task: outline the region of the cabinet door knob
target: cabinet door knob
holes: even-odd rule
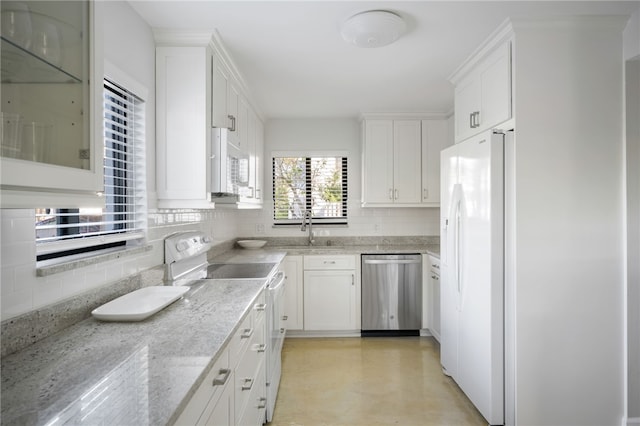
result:
[[[243,379],[244,384],[241,386],[241,390],[243,391],[247,390],[251,390],[253,383],[253,378],[247,378]]]
[[[258,399],[259,404],[258,404],[257,408],[260,409],[266,408],[266,403],[267,399],[263,397],[262,397]]]
[[[232,122],[231,127],[229,130],[229,131],[234,132],[236,131],[236,118],[232,115],[228,115],[228,117],[231,121]]]
[[[230,369],[221,369],[219,370],[219,374],[213,381],[213,386],[217,386],[224,385],[227,381],[230,375],[231,371]]]

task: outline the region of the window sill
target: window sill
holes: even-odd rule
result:
[[[36,276],[43,277],[53,275],[58,273],[65,272],[79,268],[117,259],[124,257],[147,252],[152,250],[152,245],[143,245],[135,247],[114,248],[96,252],[86,253],[79,255],[72,256],[62,259],[55,259],[42,261],[36,263]]]
[[[313,228],[348,228],[348,224],[344,223],[340,224],[336,223],[332,223],[320,224],[312,223]],[[300,228],[302,224],[300,223],[293,223],[291,224],[273,224],[272,227],[273,228],[289,229],[295,227]]]

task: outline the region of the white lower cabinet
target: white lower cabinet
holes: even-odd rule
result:
[[[285,300],[284,315],[286,318],[286,330],[303,330],[303,260],[302,256],[286,256],[281,265],[281,267],[285,274]]]
[[[304,256],[304,330],[315,331],[342,331],[359,329],[359,277],[357,273],[355,255],[323,256],[318,256]]]
[[[184,410],[179,417],[175,424],[187,426],[199,425],[232,424],[228,420],[233,420],[234,411],[233,406],[233,371],[230,367],[229,362],[229,350],[225,349],[214,365],[212,369],[196,392],[192,397]]]
[[[229,426],[230,425],[254,426],[262,425],[266,418],[266,366],[265,295],[263,291],[255,303],[252,310],[242,321],[238,329],[215,363],[212,369],[183,410],[175,424],[184,426],[203,425]]]
[[[428,256],[429,263],[428,280],[431,297],[430,306],[430,321],[429,328],[433,336],[440,342],[440,263],[440,259],[434,256]]]

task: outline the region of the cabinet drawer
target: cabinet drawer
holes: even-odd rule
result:
[[[235,367],[242,354],[246,349],[255,331],[253,327],[253,317],[252,312],[243,319],[238,329],[234,334],[229,344],[229,355],[231,368]]]
[[[265,293],[266,292],[262,291],[253,304],[251,313],[253,321],[254,326],[261,318],[264,319],[266,312],[266,304]]]
[[[323,270],[328,269],[355,269],[355,256],[351,255],[313,255],[309,256],[304,256],[304,270],[319,269]]]
[[[224,350],[200,386],[197,390],[176,422],[176,425],[193,425],[200,424],[208,418],[208,407],[215,407],[216,401],[224,391],[225,387],[233,377],[229,363],[229,350]]]
[[[235,424],[242,426],[257,426],[265,423],[266,417],[266,384],[262,382],[254,385],[249,396],[245,407],[238,420]],[[265,377],[265,366],[263,363],[258,371],[258,377]]]
[[[239,362],[235,372],[235,388],[234,392],[235,398],[235,413],[236,419],[240,418],[254,387],[264,386],[266,382],[266,377],[263,370],[260,369],[264,363],[266,348],[264,336],[264,323],[260,322],[256,328],[248,347]],[[262,371],[262,376],[258,373]]]

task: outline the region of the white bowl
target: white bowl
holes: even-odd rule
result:
[[[257,249],[262,247],[266,244],[266,240],[240,240],[236,242],[243,248],[248,249]]]

